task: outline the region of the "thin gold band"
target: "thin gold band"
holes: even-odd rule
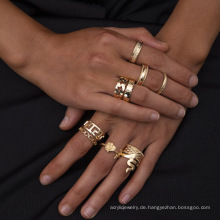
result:
[[[141,73],[137,82],[137,85],[143,86],[144,83],[148,74],[149,69],[148,65],[144,65],[143,63]]]
[[[165,88],[167,83],[167,76],[164,72],[163,75],[164,73],[164,79],[161,87],[158,91],[157,94],[161,94]]]

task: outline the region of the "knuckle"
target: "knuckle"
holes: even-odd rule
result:
[[[145,35],[149,32],[146,30],[147,29],[143,27],[139,27],[138,29],[137,27],[137,31],[139,35]]]
[[[148,80],[149,82],[149,87],[154,91],[158,91],[161,87],[163,78],[162,74],[158,73],[160,72],[155,72],[154,74],[150,76]]]
[[[111,166],[110,166],[108,161],[106,159],[99,157],[101,158],[98,158],[94,159],[93,164],[93,165],[95,168],[95,170],[97,170],[103,175],[107,175],[111,169]]]
[[[88,148],[89,147],[85,146],[85,140],[84,140],[81,138],[76,138],[73,142],[73,139],[71,142],[71,139],[67,146],[69,149],[69,150],[73,152],[73,154],[77,154],[75,153],[78,152],[78,154],[82,156],[86,154],[88,150]]]
[[[79,186],[75,186],[72,191],[71,194],[72,192],[73,197],[82,198],[86,197],[85,196],[85,190]]]
[[[96,197],[99,202],[99,203],[103,203],[107,201],[108,201],[111,196],[108,192],[103,192],[97,191],[96,193]]]
[[[149,99],[149,90],[145,89],[147,90],[143,90],[142,88],[137,88],[139,89],[135,89],[137,90],[133,92],[133,93],[135,92],[134,97],[136,101],[138,104],[142,104],[143,106],[143,103],[147,103]]]
[[[99,34],[98,38],[98,42],[102,45],[100,46],[106,45],[104,46],[110,45],[116,40],[116,36],[113,32],[106,30]]]
[[[110,113],[114,115],[119,115],[122,111],[122,105],[124,104],[122,100],[118,100],[118,101],[114,103],[115,104],[111,106]]]
[[[97,67],[101,65],[102,66],[108,63],[108,59],[106,57],[104,53],[94,53],[90,54],[89,62],[90,66],[97,68]]]
[[[63,162],[62,162],[56,158],[54,159],[50,162],[49,168],[51,171],[55,171],[56,169],[56,171],[63,170],[61,169],[65,166]]]
[[[156,69],[159,68],[163,67],[165,64],[165,55],[161,52],[157,51],[153,51],[151,55],[152,63],[152,64]]]
[[[183,89],[179,94],[179,99],[181,102],[188,103],[190,102],[192,96],[192,92],[191,92],[187,89]]]
[[[123,179],[126,179],[129,174],[129,173],[130,172],[126,173],[126,170],[128,167],[126,160],[128,160],[125,158],[122,159],[126,159],[123,161],[119,161],[114,165],[114,169],[118,176],[119,176]]]

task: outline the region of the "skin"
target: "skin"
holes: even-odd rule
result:
[[[135,30],[136,34],[138,31],[144,41],[144,45],[138,58],[137,65],[127,62],[136,43],[136,39],[128,37],[113,30],[105,28],[90,28],[65,34],[56,34],[41,25],[22,12],[11,3],[5,0],[0,0],[0,13],[2,18],[0,22],[0,57],[17,73],[40,88],[52,98],[64,105],[84,110],[96,110],[134,120],[144,122],[149,122],[158,120],[161,114],[175,119],[184,117],[185,111],[183,105],[189,107],[195,107],[198,103],[198,97],[188,89],[198,83],[198,79],[195,73],[172,59],[163,52],[168,51],[168,46],[156,40],[148,31],[141,28]],[[149,77],[155,76],[160,82],[163,78],[161,71],[167,72],[169,84],[166,96],[159,96],[154,92],[145,86],[142,87],[135,85],[131,96],[130,103],[117,99],[113,98],[113,91],[119,76],[138,79],[142,63],[147,63],[152,70],[149,71]],[[178,90],[188,94],[184,99],[171,92]]]
[[[198,73],[204,62],[214,41],[220,30],[219,17],[219,12],[220,6],[219,1],[212,1],[212,4],[201,1],[198,7],[198,1],[179,1],[179,3],[168,21],[161,30],[156,37],[169,43],[170,49],[167,54],[195,72]],[[144,157],[139,166],[130,180],[120,193],[119,200],[120,204],[125,204],[138,194],[152,172],[155,165],[161,154],[171,140],[180,124],[183,119],[173,119],[163,116],[156,122],[146,123],[140,123],[99,112],[96,112],[91,120],[109,134],[109,138],[106,142],[113,142],[118,149],[123,147],[129,143],[144,152]],[[125,172],[127,166],[127,158],[119,158],[117,161],[113,159],[114,153],[107,153],[102,146],[101,149],[91,162],[82,175],[65,196],[60,203],[58,208],[61,215],[70,215],[82,202],[99,182],[102,181],[95,191],[84,204],[81,209],[81,215],[85,218],[89,219],[95,216],[109,199],[117,188],[130,175]],[[48,165],[41,173],[40,180],[42,184],[49,184],[58,178],[91,148],[92,144],[82,133],[78,132],[67,144],[63,150]],[[72,127],[79,119],[83,113],[82,111],[68,107],[66,114],[67,120],[60,124],[61,129],[66,130]],[[191,8],[194,8],[194,12],[190,13]],[[179,27],[185,27],[185,23],[188,27],[180,29]],[[42,177],[46,177],[44,182]],[[201,27],[196,29],[192,27]]]
[[[0,56],[15,72],[36,85],[57,101],[67,106],[85,110],[99,110],[91,119],[110,135],[109,140],[113,141],[118,148],[128,143],[132,144],[142,150],[147,146],[144,159],[132,179],[123,190],[119,197],[120,203],[124,194],[131,194],[130,199],[138,193],[150,174],[157,160],[177,129],[185,112],[181,104],[191,108],[199,102],[196,95],[187,88],[197,85],[198,80],[196,74],[207,56],[213,42],[219,31],[219,23],[217,22],[219,7],[219,1],[212,1],[212,5],[202,0],[198,7],[198,1],[180,1],[172,16],[157,37],[170,45],[170,49],[167,55],[162,52],[168,51],[168,46],[154,40],[147,31],[142,29],[135,30],[126,30],[99,28],[92,28],[66,34],[56,34],[45,28],[16,8],[13,4],[6,0],[0,0]],[[90,218],[85,213],[87,207],[91,206],[95,211],[92,216],[96,214],[110,197],[115,190],[126,177],[123,173],[127,166],[125,157],[113,162],[111,153],[107,154],[102,148],[86,171],[60,203],[59,208],[60,213],[64,215],[70,215],[96,184],[99,179],[105,178],[103,182],[84,205],[81,212],[83,217]],[[40,178],[42,182],[45,175],[53,181],[65,172],[72,164],[86,153],[91,146],[90,142],[79,132],[70,141],[62,152],[48,166],[42,173]],[[141,63],[146,63],[151,67],[158,78],[156,85],[149,84],[142,87],[135,86],[130,103],[123,102],[112,97],[112,91],[120,74],[126,72],[126,76],[138,77]],[[127,63],[136,41],[134,33],[147,39],[137,61],[137,65]],[[154,93],[155,88],[159,86],[159,76],[161,71],[166,72],[169,78],[169,82],[162,97]],[[172,96],[172,88],[184,90],[185,97]],[[100,163],[101,159],[107,165],[98,172],[96,168]],[[82,111],[71,109],[79,115],[73,120],[77,121]],[[115,175],[121,172],[121,178],[115,182]],[[103,81],[109,82],[109,86],[102,86]],[[202,28],[195,31],[192,27],[201,27],[202,23]],[[79,187],[84,186],[89,182],[88,189]],[[83,88],[79,86],[82,82],[86,84]],[[89,177],[96,172],[96,178]],[[192,13],[187,10],[197,8]],[[141,133],[133,133],[134,128]],[[138,183],[137,187],[131,187],[134,183]],[[118,131],[127,129],[123,134]],[[159,118],[159,113],[166,115]],[[148,123],[154,120],[159,120],[154,123]],[[193,99],[198,101],[192,105]],[[162,135],[158,137],[158,129]],[[90,100],[85,98],[90,94]],[[182,65],[173,60],[180,61]],[[120,118],[111,115],[125,117]],[[69,157],[74,153],[75,157]],[[74,96],[75,91],[79,92]]]

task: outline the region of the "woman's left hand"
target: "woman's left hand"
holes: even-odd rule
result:
[[[90,120],[100,127],[103,131],[109,135],[107,142],[112,142],[116,146],[117,150],[126,146],[126,144],[131,144],[141,151],[145,150],[143,159],[132,177],[119,195],[119,202],[125,204],[137,195],[150,175],[159,157],[172,138],[181,122],[181,120],[172,119],[161,116],[157,122],[149,123],[144,123],[136,122],[99,112],[96,112]],[[107,152],[103,146],[90,163],[82,175],[61,201],[58,208],[60,213],[65,216],[70,215],[83,201],[102,179],[103,181],[82,207],[81,214],[84,218],[89,218],[94,217],[110,198],[114,192],[125,180],[130,174],[125,172],[128,167],[127,163],[127,159],[122,157],[116,160],[114,158],[115,154],[112,152]],[[93,145],[91,141],[79,131],[66,145],[64,149],[50,162],[42,172],[40,176],[40,180],[43,185],[50,184],[66,172],[75,162],[86,154]],[[74,109],[68,109],[67,113],[69,120],[65,125],[61,126],[64,130],[71,128],[77,120],[77,114]]]

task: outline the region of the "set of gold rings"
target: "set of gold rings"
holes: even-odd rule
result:
[[[141,86],[143,86],[148,74],[149,69],[148,65],[143,64],[139,78],[137,82],[133,79],[126,78],[121,76],[118,80],[114,92],[114,97],[129,102],[132,92],[133,88],[135,84]],[[111,142],[107,142],[106,144],[102,143],[100,144],[105,147],[106,152],[113,152],[116,154],[114,158],[115,159],[122,157],[128,158],[127,165],[130,166],[126,169],[126,173],[135,169],[135,167],[138,167],[140,163],[144,156],[144,155],[140,150],[133,146],[128,144],[122,149],[119,149],[117,152],[115,145]],[[93,145],[97,145],[99,141],[100,141],[105,137],[105,133],[94,123],[91,121],[86,121],[79,129],[92,143]],[[135,63],[141,50],[143,43],[138,41],[136,44],[131,56],[129,60],[130,63]],[[167,83],[167,76],[164,72],[164,77],[163,82],[161,88],[156,92],[160,95],[165,88]]]
[[[125,148],[123,149],[119,149],[117,152],[115,145],[111,142],[109,142],[105,144],[103,143],[99,144],[105,146],[105,148],[107,152],[113,152],[116,154],[114,158],[115,159],[122,157],[128,158],[127,165],[128,163],[129,168],[126,169],[126,174],[127,172],[135,170],[135,167],[138,167],[141,161],[144,156],[142,152],[135,147],[131,145],[127,144]],[[86,121],[79,129],[92,143],[93,145],[97,145],[99,141],[100,141],[105,137],[105,133],[94,123],[91,121]]]
[[[136,84],[142,87],[147,77],[149,69],[149,66],[144,64],[143,64],[139,78],[137,82],[133,79],[129,79],[125,77],[120,76],[116,84],[114,92],[114,97],[125,101],[129,102],[132,92],[134,85]],[[140,54],[142,48],[142,44],[144,43],[138,41],[136,44],[131,56],[129,60],[129,62],[135,64],[139,54]],[[167,82],[167,75],[164,73],[163,72],[164,77],[163,82],[161,87],[157,92],[157,94],[161,94],[164,89],[165,89]]]

